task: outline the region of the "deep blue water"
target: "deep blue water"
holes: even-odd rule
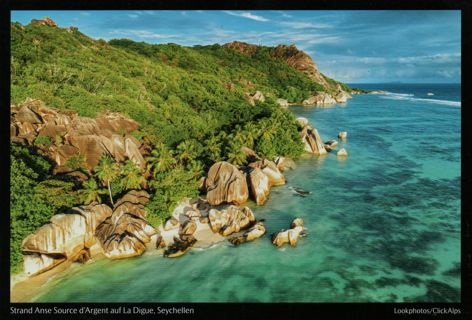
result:
[[[166,260],[151,250],[140,257],[121,261],[98,260],[84,265],[74,265],[70,271],[51,280],[34,301],[85,301],[96,302],[139,301],[174,302],[183,301],[202,302],[229,301],[292,302],[413,301],[460,301],[460,194],[461,114],[459,85],[393,85],[356,85],[362,88],[389,91],[389,95],[356,95],[347,104],[321,108],[291,107],[295,114],[309,119],[325,140],[336,138],[339,131],[348,131],[348,140],[338,146],[347,148],[349,155],[346,159],[338,159],[335,154],[319,157],[307,155],[297,161],[297,169],[286,172],[288,185],[273,188],[269,201],[262,208],[251,205],[257,217],[266,219],[268,234],[262,239],[236,247],[223,242],[208,250],[193,250],[181,258]],[[276,248],[270,242],[270,234],[288,226],[294,217],[302,217],[308,229],[308,236],[301,239],[297,247]],[[309,197],[298,197],[289,189],[293,186],[312,191]]]

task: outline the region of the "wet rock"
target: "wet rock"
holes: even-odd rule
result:
[[[172,258],[181,256],[188,252],[195,243],[197,241],[196,238],[191,235],[188,236],[183,238],[180,238],[174,237],[174,241],[164,252],[164,257]]]
[[[259,221],[252,227],[243,233],[242,235],[233,237],[227,240],[234,245],[238,245],[243,243],[246,242],[255,240],[261,237],[265,234],[266,230],[265,225],[260,221]]]
[[[296,246],[300,237],[304,236],[306,232],[306,228],[304,226],[303,219],[297,218],[292,222],[291,226],[292,228],[287,230],[283,230],[277,233],[272,236],[272,243],[278,247],[280,247],[287,243],[291,245],[292,247]]]
[[[329,152],[337,148],[338,142],[335,140],[330,140],[324,143],[324,145],[325,149]]]
[[[340,140],[346,140],[347,138],[347,132],[345,131],[341,132],[339,132],[338,137]]]
[[[337,153],[337,156],[341,156],[344,157],[348,156],[348,154],[345,148],[340,149]]]

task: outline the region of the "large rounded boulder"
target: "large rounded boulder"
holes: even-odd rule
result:
[[[210,205],[217,205],[225,203],[240,205],[246,202],[248,198],[248,186],[247,186],[245,174],[239,171],[237,167],[227,162],[222,161],[214,164],[209,170],[207,179],[205,181],[205,185],[207,192],[207,200]]]

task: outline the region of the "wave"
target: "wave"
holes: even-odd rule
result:
[[[381,96],[382,98],[396,100],[418,101],[423,102],[436,104],[452,106],[461,107],[461,101],[442,100],[438,99],[415,98],[414,99],[414,94],[392,93],[394,92],[385,92],[385,95]]]

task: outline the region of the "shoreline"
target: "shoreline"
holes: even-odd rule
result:
[[[91,248],[91,259],[84,263],[74,262],[66,260],[55,267],[49,270],[34,276],[27,276],[24,272],[10,275],[10,302],[29,302],[40,293],[41,289],[50,281],[61,276],[67,275],[67,272],[71,272],[71,266],[75,264],[82,264],[93,263],[106,258],[98,242],[98,240]],[[192,247],[197,249],[204,250],[209,248],[216,244],[228,239],[228,237],[212,231],[209,223],[202,223],[196,219],[197,230],[194,235],[197,241]],[[177,205],[171,216],[182,222],[188,219],[185,215],[185,208],[192,207],[190,198],[183,198]],[[154,229],[160,233],[167,244],[174,243],[173,238],[179,235],[179,229],[164,230],[164,223],[162,223]],[[156,243],[157,235],[153,235],[150,242],[145,244],[146,248],[145,253],[155,249],[154,253],[162,254],[164,249],[160,248],[156,248]],[[230,204],[209,207],[211,208],[222,209],[230,206]],[[296,162],[290,159],[291,165],[287,168],[296,169]],[[300,103],[294,103],[289,106],[300,106]],[[235,235],[241,234],[243,231],[232,234]],[[301,156],[308,156],[311,154],[307,153]],[[315,105],[314,107],[324,107]],[[207,210],[206,216],[209,214]],[[332,106],[339,104],[337,103]]]

